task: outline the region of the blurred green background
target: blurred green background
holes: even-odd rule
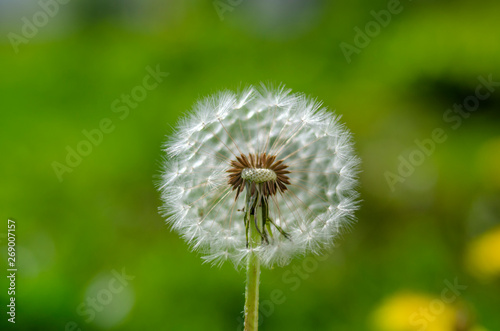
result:
[[[221,268],[209,266],[167,227],[157,211],[161,201],[153,183],[161,168],[161,145],[181,115],[199,98],[225,88],[234,89],[262,82],[286,83],[287,87],[316,97],[340,114],[354,135],[357,149],[363,161],[360,190],[363,201],[357,223],[321,261],[309,258],[284,267],[263,271],[261,281],[261,330],[500,331],[500,85],[479,88],[485,100],[474,98],[482,79],[500,82],[500,3],[496,1],[349,1],[265,0],[179,1],[141,0],[37,1],[0,0],[0,192],[1,306],[0,330],[13,326],[7,322],[7,218],[15,219],[17,244],[16,330],[241,330],[245,274],[227,263]],[[437,127],[448,137],[423,157],[415,140],[428,142]],[[139,88],[151,69],[166,73],[150,91]],[[103,120],[112,126],[91,144],[83,131],[99,130]],[[68,151],[80,149],[86,152],[80,159],[67,159]],[[469,101],[462,115],[447,110]],[[133,93],[137,97],[126,106],[123,96]],[[348,44],[357,50],[346,56],[342,49]],[[445,290],[456,281],[459,285],[455,292]],[[401,166],[412,159],[413,166]]]

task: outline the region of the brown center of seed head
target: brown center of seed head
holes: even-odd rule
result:
[[[283,192],[287,190],[287,186],[285,186],[290,184],[288,175],[290,171],[286,170],[288,167],[283,160],[276,161],[276,155],[267,155],[266,153],[252,154],[236,156],[236,160],[230,161],[231,167],[227,172],[229,173],[228,178],[228,184],[231,185],[233,190],[237,190],[235,200],[249,183],[250,193],[253,195],[259,185],[261,193],[266,197],[277,194],[277,191]]]

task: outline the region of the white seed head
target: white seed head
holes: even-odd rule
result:
[[[257,183],[262,183],[270,181],[273,181],[277,179],[277,175],[276,174],[273,170],[269,169],[261,168],[245,168],[242,172],[241,177],[246,180],[250,182]]]
[[[198,102],[192,111],[178,124],[176,132],[169,138],[165,146],[167,157],[159,186],[164,204],[161,208],[169,223],[193,248],[202,252],[205,260],[218,264],[229,259],[238,266],[244,264],[251,251],[257,252],[263,266],[287,264],[293,257],[320,252],[333,244],[343,230],[348,228],[354,218],[354,212],[357,208],[357,172],[359,161],[354,152],[350,133],[333,113],[322,107],[320,103],[301,94],[294,94],[282,86],[276,89],[263,86],[258,89],[251,87],[239,93],[225,91]],[[269,216],[275,224],[268,243],[247,249],[244,216],[248,208],[246,199],[252,185],[265,187],[268,191]],[[242,155],[266,155],[260,163],[272,162],[270,156],[275,157],[274,166],[242,166],[240,175],[243,184],[236,175],[232,186],[228,181],[228,173],[234,172],[234,162]],[[286,189],[273,189],[271,185],[281,180]],[[287,165],[285,174],[279,161]],[[279,226],[288,237],[277,231]]]

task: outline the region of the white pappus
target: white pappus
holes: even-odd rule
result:
[[[354,219],[354,211],[358,208],[356,187],[359,159],[354,152],[351,135],[336,115],[322,107],[321,103],[281,86],[275,88],[263,86],[259,88],[250,87],[238,93],[224,91],[199,101],[188,115],[180,121],[175,132],[169,137],[165,145],[166,156],[159,188],[164,204],[161,209],[169,224],[195,249],[202,252],[205,260],[215,263],[231,260],[236,266],[243,265],[251,251],[256,252],[262,264],[267,266],[287,264],[292,258],[312,252],[317,254],[334,243],[335,239]],[[255,247],[248,246],[248,227],[255,227],[261,237],[261,243]]]

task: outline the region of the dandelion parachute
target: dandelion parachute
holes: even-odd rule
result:
[[[162,210],[169,224],[196,250],[202,252],[204,260],[218,264],[230,259],[237,267],[245,262],[251,252],[257,253],[263,265],[285,265],[295,256],[320,252],[334,243],[339,234],[352,223],[358,203],[356,190],[359,161],[354,152],[351,135],[339,118],[316,101],[302,94],[294,93],[282,86],[275,88],[263,86],[258,88],[250,87],[240,92],[223,91],[198,102],[190,113],[179,122],[176,130],[166,141],[164,168],[159,186],[164,204]],[[248,226],[255,226],[263,238],[258,247],[248,247]],[[259,223],[251,224],[245,216],[259,208],[264,210]]]

